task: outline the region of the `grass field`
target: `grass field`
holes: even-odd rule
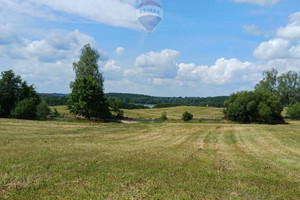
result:
[[[181,119],[182,114],[186,111],[190,112],[194,115],[194,119],[219,119],[223,117],[223,108],[202,107],[190,106],[181,106],[177,107],[166,108],[152,109],[138,109],[130,110],[124,109],[124,116],[129,118],[140,119],[155,119],[160,117],[163,112],[167,112],[167,117],[170,119]],[[68,110],[67,111],[67,106],[53,106],[52,105],[51,110],[57,109],[58,112],[63,115],[68,115],[70,114]]]
[[[300,199],[300,121],[292,121],[287,125],[248,125],[213,123],[141,123],[133,124],[53,121],[29,121],[0,119],[0,199]]]
[[[194,119],[219,119],[223,117],[223,108],[200,107],[193,106],[181,106],[177,107],[166,108],[152,109],[142,109],[128,110],[124,110],[124,116],[129,118],[148,119],[152,119],[159,118],[163,112],[166,112],[167,114],[168,119],[181,119],[182,114],[186,111],[190,112],[194,115]]]

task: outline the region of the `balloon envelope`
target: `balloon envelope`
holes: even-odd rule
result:
[[[160,4],[156,1],[144,1],[140,3],[137,8],[138,10],[137,16],[139,21],[146,30],[150,33],[152,32],[161,21],[163,17],[163,10]]]

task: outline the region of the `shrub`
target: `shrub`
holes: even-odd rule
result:
[[[182,115],[182,120],[184,121],[188,121],[192,120],[193,116],[192,114],[186,111],[186,113],[185,111]]]
[[[27,98],[18,102],[16,106],[12,112],[12,116],[13,118],[22,119],[36,119],[36,115],[37,107],[33,98]]]
[[[51,111],[49,107],[45,101],[43,100],[37,107],[37,118],[41,120],[43,120],[47,119],[47,117],[50,113]]]
[[[164,122],[165,121],[168,119],[167,116],[167,112],[163,112],[161,115],[160,119]]]
[[[287,110],[287,114],[290,118],[295,119],[300,119],[300,103],[298,102],[294,104],[292,104],[290,105]]]

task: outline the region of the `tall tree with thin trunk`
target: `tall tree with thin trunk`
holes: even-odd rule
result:
[[[103,79],[102,75],[99,71],[98,63],[99,55],[97,50],[90,48],[92,47],[88,44],[82,48],[81,53],[80,60],[73,63],[75,75],[76,75],[75,82],[72,82],[71,85],[72,92],[69,97],[68,102],[70,111],[75,114],[83,116],[89,119],[92,118],[100,118],[104,119],[111,116],[108,102],[104,95],[103,88]]]

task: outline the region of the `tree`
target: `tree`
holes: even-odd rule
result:
[[[296,72],[290,71],[286,73],[285,73],[278,77],[278,93],[282,102],[284,105],[288,105],[294,102],[299,101],[300,101],[299,97],[300,93],[299,95],[300,89],[299,91],[300,86],[299,85],[300,81],[300,77]]]
[[[272,69],[268,71],[264,71],[263,74],[263,80],[261,80],[257,85],[256,83],[255,89],[260,89],[267,90],[273,93],[273,94],[277,94],[277,78],[278,72],[275,68]]]
[[[6,118],[11,117],[23,119],[36,119],[36,110],[37,106],[40,102],[40,99],[35,90],[32,84],[29,87],[26,81],[22,81],[20,76],[16,76],[12,70],[2,72],[2,77],[0,80],[0,94],[1,92],[0,101],[0,117],[4,117]]]
[[[110,117],[109,106],[107,101],[104,95],[101,85],[97,82],[91,77],[84,76],[81,78],[77,78],[73,84],[72,87],[72,92],[69,97],[69,108],[72,113],[79,115],[81,115],[89,119],[93,117],[98,118],[105,118],[103,119]]]
[[[111,116],[109,109],[109,105],[104,95],[103,88],[103,79],[102,75],[99,71],[97,62],[98,62],[99,55],[97,51],[91,48],[89,44],[83,47],[81,51],[81,56],[79,61],[73,63],[75,74],[76,75],[75,82],[71,83],[72,92],[68,98],[68,102],[70,111],[75,114],[81,115],[89,119],[93,117],[98,118],[107,118]]]
[[[101,73],[99,71],[98,60],[100,56],[96,49],[91,48],[90,44],[86,44],[81,50],[81,54],[80,59],[78,62],[74,62],[73,64],[73,68],[75,72],[76,78],[74,79],[79,79],[85,76],[92,77],[102,88],[103,86],[103,77]]]
[[[2,78],[0,80],[0,117],[8,118],[11,114],[11,112],[16,105],[19,99],[19,96],[21,88],[22,81],[20,76],[15,76],[14,72],[11,70],[7,71],[5,71],[1,73]]]
[[[279,122],[283,121],[281,114],[283,107],[278,97],[269,91],[262,89],[258,89],[254,91],[247,91],[239,92],[230,96],[229,100],[225,101],[225,105],[226,109],[224,111],[225,117],[229,120],[245,123],[254,122],[259,122],[268,123]]]
[[[41,101],[33,86],[33,85],[28,86],[26,81],[25,81],[21,83],[21,88],[20,88],[17,100],[17,104],[11,112],[11,116],[15,118],[22,119],[36,119],[37,115],[37,107],[40,103]]]
[[[188,121],[192,120],[193,116],[192,114],[186,111],[186,113],[185,111],[182,115],[182,120],[184,121]]]
[[[292,104],[288,107],[287,112],[288,117],[292,118],[293,119],[300,119],[300,103],[298,102],[294,104]]]
[[[121,110],[121,107],[123,103],[119,98],[118,98],[114,99],[115,100],[109,102],[111,110],[113,117],[117,119],[121,119],[124,118],[124,112],[125,111]]]
[[[50,113],[51,111],[47,103],[43,100],[42,100],[40,104],[37,107],[37,113],[36,111],[37,117],[38,119],[43,120],[47,119],[47,117]]]

